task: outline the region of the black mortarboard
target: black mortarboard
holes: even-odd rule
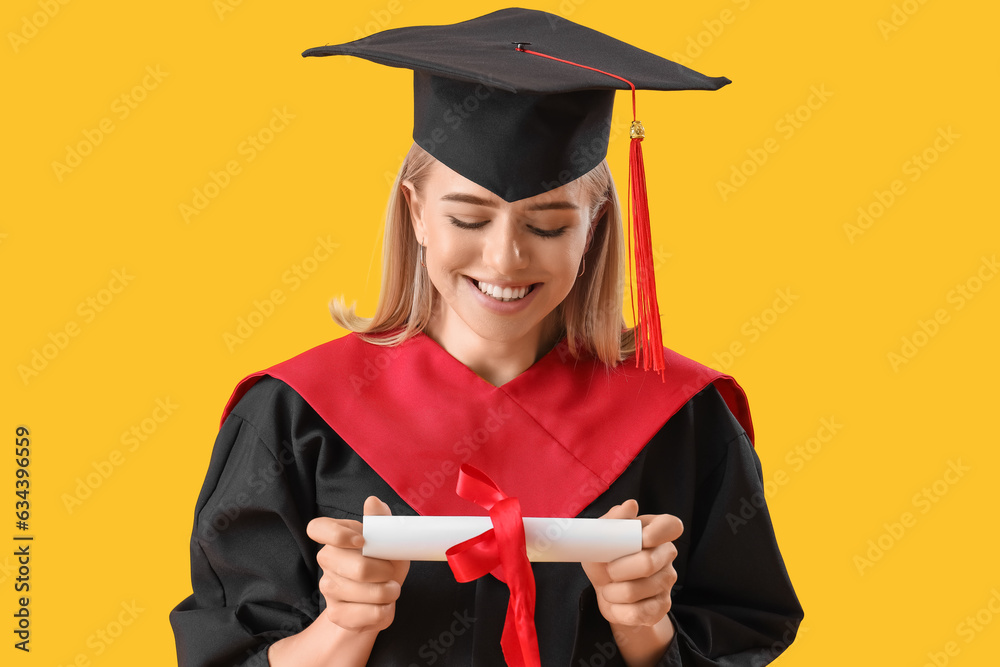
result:
[[[527,49],[613,74],[630,80],[638,90],[715,90],[731,82],[725,77],[709,77],[589,28],[545,12],[512,8],[451,25],[406,27],[387,30],[353,42],[308,49],[302,56],[352,55],[386,65],[414,70],[414,141],[453,170],[510,202],[533,196],[578,178],[598,165],[606,157],[615,89],[630,89],[629,84],[602,73],[535,56],[516,49],[519,42]]]
[[[449,168],[509,202],[534,196],[575,180],[597,166],[607,155],[615,90],[633,90],[633,112],[636,90],[716,90],[731,82],[725,77],[709,77],[564,18],[541,11],[511,8],[452,25],[394,28],[353,42],[309,49],[302,56],[352,55],[386,65],[414,70],[414,141]],[[650,229],[641,143],[645,133],[636,119],[631,127],[629,195],[637,298],[635,337],[637,362],[662,373],[664,360],[651,248]]]

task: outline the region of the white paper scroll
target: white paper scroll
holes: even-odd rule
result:
[[[524,523],[527,555],[531,562],[607,562],[641,550],[641,524],[639,520],[545,518],[524,517]],[[490,517],[452,516],[448,517],[424,516],[365,516],[363,522],[363,534],[365,542],[362,552],[365,556],[393,560],[446,561],[445,550],[492,528]]]

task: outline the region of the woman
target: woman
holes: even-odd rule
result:
[[[500,647],[508,589],[493,576],[458,584],[445,563],[383,561],[361,555],[360,514],[483,514],[454,493],[459,464],[472,463],[520,501],[525,516],[642,518],[643,551],[608,563],[533,563],[538,598],[534,616],[542,665],[762,665],[776,657],[791,641],[802,615],[778,551],[765,507],[746,517],[740,506],[764,498],[746,402],[732,380],[667,350],[660,375],[634,366],[634,335],[621,321],[624,241],[617,195],[605,159],[614,89],[625,87],[607,73],[616,66],[639,88],[717,88],[724,84],[541,11],[506,10],[457,25],[399,29],[306,55],[350,54],[415,70],[415,140],[391,194],[386,225],[383,289],[374,319],[365,320],[338,303],[332,308],[336,320],[353,333],[244,380],[229,403],[198,505],[192,547],[193,594],[171,613],[181,664],[364,665],[504,665]]]

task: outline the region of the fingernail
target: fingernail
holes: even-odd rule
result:
[[[363,536],[357,534],[352,537],[351,542],[353,546],[362,546],[364,542]]]

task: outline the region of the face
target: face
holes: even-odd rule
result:
[[[582,257],[588,245],[594,213],[576,181],[541,195],[509,203],[437,162],[417,193],[409,182],[403,183],[417,239],[425,246],[425,264],[430,279],[440,297],[431,325],[442,343],[472,344],[486,342],[541,347],[554,310],[570,291],[580,271]]]

